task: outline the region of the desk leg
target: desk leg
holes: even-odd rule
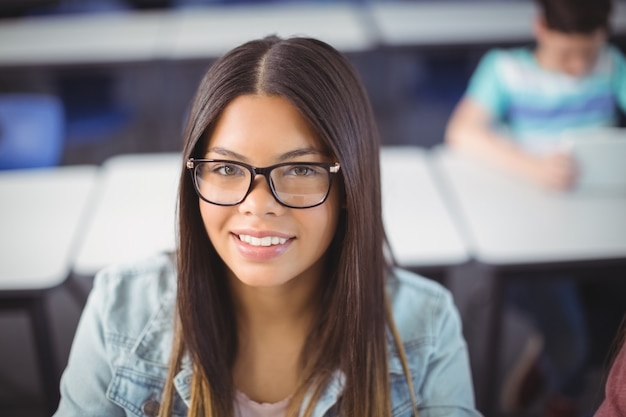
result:
[[[59,380],[57,372],[56,359],[56,349],[52,338],[51,329],[46,310],[45,293],[34,297],[31,301],[29,307],[29,311],[33,328],[35,344],[42,381],[46,414],[50,416],[55,412],[59,401]]]
[[[497,376],[499,370],[496,365],[501,358],[499,339],[501,322],[502,300],[500,283],[496,273],[493,269],[481,264],[471,263],[449,269],[446,278],[446,285],[452,293],[456,305],[460,313],[463,324],[463,331],[467,343],[472,373],[477,406],[480,411],[486,416],[492,416],[497,410],[499,395]]]
[[[490,284],[489,297],[490,301],[487,314],[487,337],[485,353],[485,364],[491,364],[486,366],[485,385],[485,394],[481,402],[481,406],[486,416],[496,416],[499,410],[501,388],[498,379],[500,364],[502,356],[502,343],[501,343],[504,308],[505,287],[504,276],[499,276],[493,268],[485,267],[485,273]]]

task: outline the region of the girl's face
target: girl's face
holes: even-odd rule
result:
[[[327,200],[319,206],[303,209],[295,209],[282,206],[273,196],[266,180],[262,175],[256,175],[252,189],[243,202],[234,206],[219,206],[200,200],[200,210],[208,236],[230,273],[246,285],[258,287],[280,286],[296,279],[316,279],[323,271],[324,255],[335,233],[340,209],[338,186],[335,179]],[[284,162],[335,162],[324,150],[309,125],[289,101],[279,96],[243,95],[233,100],[225,109],[212,132],[204,159],[223,159],[246,163],[255,167],[265,167]]]

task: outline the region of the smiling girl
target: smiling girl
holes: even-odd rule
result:
[[[186,129],[179,192],[178,248],[175,257],[158,256],[131,266],[113,266],[99,273],[80,323],[61,385],[61,402],[56,416],[90,415],[229,416],[348,416],[371,417],[400,416],[475,416],[470,370],[459,317],[449,293],[438,284],[392,266],[382,224],[379,164],[379,142],[371,108],[361,83],[347,60],[328,44],[312,39],[267,37],[237,47],[213,64],[198,88]]]

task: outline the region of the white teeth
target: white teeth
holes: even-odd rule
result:
[[[240,234],[242,235],[238,235],[240,240],[253,246],[265,246],[265,247],[273,245],[284,244],[288,239],[280,237],[274,236],[266,236],[262,238],[258,238],[253,236]]]

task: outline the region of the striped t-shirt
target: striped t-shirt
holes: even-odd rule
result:
[[[596,63],[591,72],[583,77],[576,77],[560,72],[545,69],[539,65],[531,48],[499,49],[491,50],[483,57],[471,79],[467,91],[467,95],[487,108],[494,115],[500,126],[506,128],[511,136],[530,152],[540,152],[552,149],[557,145],[563,132],[570,129],[599,127],[616,125],[617,119],[617,106],[626,110],[626,62],[620,52],[613,46],[607,46],[601,52]]]

